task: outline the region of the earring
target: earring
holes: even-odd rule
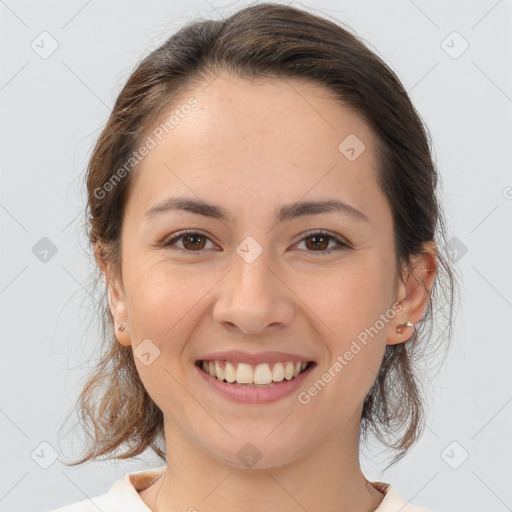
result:
[[[400,334],[402,334],[405,328],[408,327],[414,327],[415,331],[416,330],[415,326],[409,321],[404,324],[400,325],[396,328],[396,332]]]
[[[126,326],[126,324],[123,324],[123,325],[119,327],[120,332],[121,331],[125,331],[124,330]]]

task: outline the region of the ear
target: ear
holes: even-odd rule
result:
[[[116,338],[123,345],[128,347],[131,343],[131,338],[128,331],[128,324],[127,314],[126,301],[123,287],[121,277],[114,272],[107,256],[108,250],[104,245],[99,242],[95,246],[94,252],[97,263],[105,278],[107,288],[108,304],[114,323],[114,330]],[[126,326],[123,331],[119,330],[122,325]]]
[[[414,271],[407,271],[403,279],[400,278],[397,294],[397,301],[399,305],[398,311],[393,319],[389,322],[387,332],[387,344],[391,345],[406,342],[414,335],[414,327],[407,327],[403,326],[408,321],[415,325],[419,322],[426,308],[437,270],[437,250],[434,242],[431,241],[424,244],[424,254],[420,254],[416,255],[411,258],[411,264]],[[404,327],[398,330],[403,332],[396,332],[400,326]]]

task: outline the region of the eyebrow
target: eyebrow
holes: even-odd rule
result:
[[[357,220],[369,222],[368,217],[362,212],[350,205],[335,199],[321,201],[309,201],[297,202],[283,205],[276,216],[276,220],[280,222],[308,215],[312,215],[333,212],[338,212],[346,214]],[[209,217],[223,221],[229,221],[232,217],[229,211],[222,207],[206,203],[197,199],[184,197],[170,197],[155,205],[145,212],[144,217],[153,218],[161,214],[173,211],[185,211],[200,215],[205,217]]]

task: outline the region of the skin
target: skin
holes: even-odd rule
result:
[[[361,116],[335,99],[323,86],[298,80],[247,81],[223,73],[206,86],[187,91],[171,111],[194,95],[199,104],[140,162],[124,214],[122,230],[122,273],[111,280],[109,300],[119,342],[134,349],[146,338],[159,348],[160,356],[147,366],[134,357],[145,389],[164,413],[167,462],[167,474],[139,495],[150,509],[162,512],[187,511],[191,506],[201,511],[374,511],[384,496],[366,480],[359,466],[358,437],[363,401],[375,379],[387,344],[404,343],[414,334],[412,326],[397,334],[396,327],[408,321],[417,324],[424,311],[435,274],[435,244],[424,244],[428,254],[415,260],[415,272],[400,280],[396,271],[391,208],[376,182],[375,136]],[[347,350],[360,333],[389,311],[396,313],[372,339],[306,406],[298,402],[296,393],[271,404],[236,404],[210,390],[197,373],[194,362],[209,351],[236,349],[252,352],[275,350],[306,355],[318,364],[300,390],[306,390]],[[362,222],[341,213],[324,213],[276,223],[274,213],[284,204],[302,200],[341,199],[364,213],[370,222]],[[226,222],[186,212],[169,212],[150,220],[143,217],[151,206],[172,195],[187,196],[225,207],[234,217]],[[306,231],[321,229],[350,242],[350,247],[328,253],[335,241],[317,248],[303,236]],[[201,231],[200,254],[183,238],[175,242],[176,252],[158,243],[187,228]],[[367,147],[355,161],[349,161],[337,148],[348,134],[355,134]],[[235,249],[249,235],[263,247],[263,253],[251,264],[240,257]],[[247,442],[253,443],[263,455],[255,467],[247,468],[236,455]],[[127,329],[120,333],[118,326],[127,323]]]

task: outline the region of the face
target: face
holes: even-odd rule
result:
[[[111,293],[111,310],[118,323],[127,323],[127,330],[117,335],[120,342],[133,348],[138,371],[148,393],[163,412],[166,422],[195,446],[218,459],[241,467],[239,451],[249,441],[264,455],[263,466],[281,465],[314,450],[320,443],[339,435],[343,425],[359,423],[363,401],[376,377],[387,344],[406,341],[413,331],[396,336],[396,326],[421,315],[421,300],[411,305],[405,316],[392,306],[408,292],[397,280],[392,216],[389,204],[377,184],[375,138],[362,117],[338,102],[322,86],[294,80],[250,81],[221,75],[206,87],[188,91],[171,110],[195,98],[198,104],[162,137],[138,165],[122,222],[122,274]],[[235,362],[268,362],[270,372],[277,362],[312,362],[300,376],[260,390],[213,380],[196,363],[222,351],[246,352],[226,358]],[[199,213],[181,209],[148,210],[177,196],[215,206]],[[293,203],[336,201],[350,206],[337,209],[289,208]],[[236,387],[238,399],[230,394]]]

